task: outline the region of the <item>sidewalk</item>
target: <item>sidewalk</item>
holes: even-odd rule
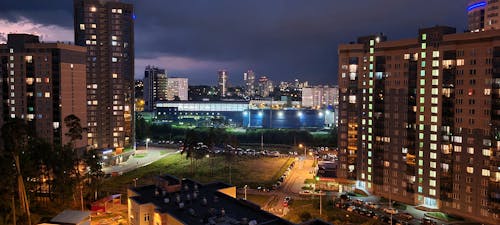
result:
[[[102,170],[105,174],[120,173],[125,173],[136,169],[142,167],[146,166],[158,160],[170,155],[174,154],[179,151],[175,149],[151,148],[148,150],[136,150],[135,156],[131,156],[129,160],[114,166],[104,167],[103,166]],[[142,157],[137,157],[140,155],[145,155]]]

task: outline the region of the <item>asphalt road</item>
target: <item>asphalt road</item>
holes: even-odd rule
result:
[[[150,164],[162,158],[175,153],[179,150],[177,149],[169,149],[160,147],[156,147],[150,146],[147,150],[142,146],[137,149],[135,155],[144,155],[144,157],[137,157],[131,156],[128,161],[119,164],[114,166],[104,167],[103,166],[102,171],[106,174],[111,174],[115,172],[120,173],[125,173],[136,169]]]

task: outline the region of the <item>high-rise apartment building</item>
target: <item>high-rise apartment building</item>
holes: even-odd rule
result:
[[[244,81],[245,85],[245,94],[246,96],[251,97],[255,96],[256,92],[255,83],[255,75],[254,71],[250,70],[249,70],[243,74]]]
[[[477,32],[487,30],[500,29],[500,2],[497,0],[470,0],[467,6],[468,24],[468,29],[473,32]]]
[[[134,83],[134,14],[132,5],[117,1],[103,0],[74,0],[74,16],[75,44],[87,47],[87,74],[88,130],[89,144],[95,148],[103,148],[122,147],[130,145],[133,141]]]
[[[379,195],[415,205],[420,205],[494,224],[500,223],[500,43],[500,31],[496,30],[476,33],[456,34],[453,27],[434,27],[420,30],[418,38],[393,41],[387,41],[383,34],[359,38],[356,44],[347,44],[339,46],[339,90],[340,100],[339,133],[339,176],[357,181],[357,187],[369,190]]]
[[[221,97],[225,97],[227,93],[228,89],[228,72],[225,70],[219,70],[218,73],[218,82],[219,92]]]
[[[332,107],[338,107],[338,87],[322,86],[316,86],[312,87],[302,88],[302,107],[317,108],[322,108],[331,106]]]
[[[157,101],[163,101],[167,100],[167,91],[168,89],[167,84],[168,84],[167,79],[167,75],[165,69],[161,69],[153,66],[147,66],[145,70],[143,82],[144,86],[144,102],[145,100],[144,110],[148,111],[152,111],[155,109],[155,105]]]
[[[64,118],[72,114],[79,118],[82,126],[86,125],[87,118],[86,105],[86,49],[82,47],[60,43],[40,43],[38,36],[26,34],[8,34],[7,44],[0,44],[0,69],[1,83],[0,88],[2,93],[1,98],[2,102],[0,106],[0,125],[12,118],[17,118],[26,120],[29,126],[34,132],[36,136],[56,145],[62,145],[69,142],[69,138],[65,134],[69,131],[64,122]],[[75,147],[87,147],[87,140],[75,140]]]
[[[167,81],[168,81],[167,88],[167,97],[166,99],[171,101],[175,100],[186,101],[188,100],[188,78],[177,78],[173,77],[175,78],[168,78]]]
[[[269,97],[269,96],[274,90],[274,86],[272,81],[266,76],[262,76],[259,78],[258,89],[258,93],[260,97]]]

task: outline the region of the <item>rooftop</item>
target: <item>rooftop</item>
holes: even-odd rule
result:
[[[221,189],[233,187],[224,183],[218,182],[206,184],[201,184],[195,181],[188,179],[181,180],[177,179],[178,183],[174,182],[175,177],[166,175],[158,178],[161,180],[166,178],[168,183],[180,185],[180,189],[170,192],[155,185],[144,186],[130,189],[138,195],[130,198],[140,204],[152,203],[155,207],[157,212],[162,213],[167,213],[183,223],[195,225],[214,224],[222,225],[227,224],[256,224],[294,225],[292,223],[260,209],[259,206],[244,200],[234,198],[221,192]]]

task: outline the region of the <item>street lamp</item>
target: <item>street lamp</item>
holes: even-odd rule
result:
[[[148,150],[148,145],[150,141],[150,138],[147,138],[146,141],[146,150]]]
[[[299,148],[304,148],[304,156],[305,160],[307,157],[306,153],[306,149],[307,149],[305,145],[301,144],[299,144]]]
[[[247,200],[247,190],[248,186],[246,184],[244,187],[244,200]]]
[[[140,178],[135,178],[133,179],[134,183],[134,187],[137,187],[137,180]]]

